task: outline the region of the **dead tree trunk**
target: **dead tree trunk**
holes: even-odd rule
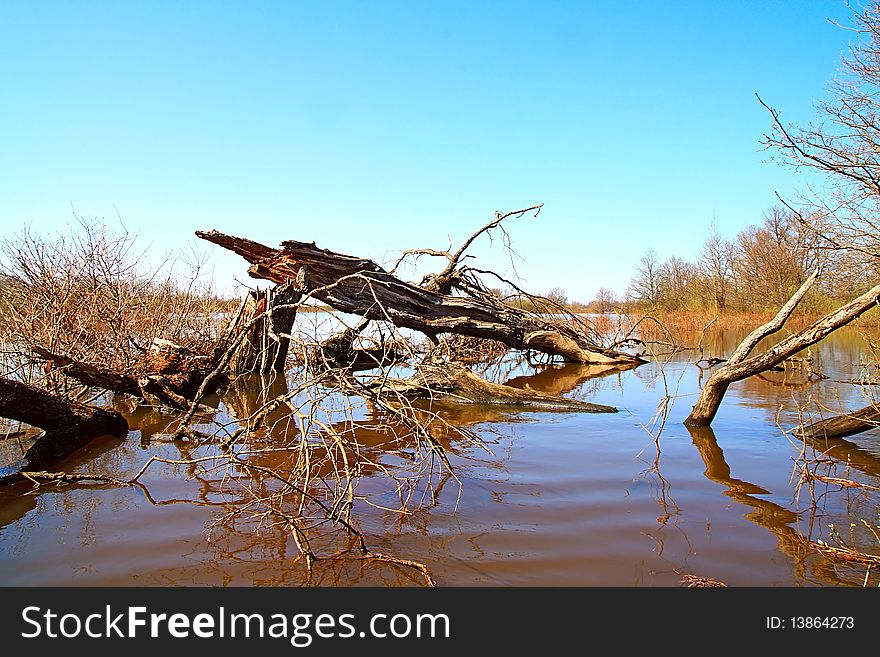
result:
[[[806,438],[811,439],[827,439],[842,438],[870,430],[880,426],[880,408],[876,405],[870,405],[866,407],[853,412],[827,418],[804,427],[803,431]]]
[[[56,354],[38,345],[33,345],[31,350],[47,363],[47,368],[59,370],[66,376],[74,379],[87,386],[100,388],[111,391],[139,396],[141,395],[140,386],[136,377],[123,373],[119,373],[77,361],[67,356]]]
[[[291,283],[264,290],[255,290],[248,293],[243,312],[239,314],[234,330],[244,330],[248,333],[240,343],[229,364],[229,372],[233,375],[252,373],[266,374],[283,372],[288,354],[291,332],[296,314],[295,304],[302,298],[302,292]]]
[[[756,356],[748,357],[754,347],[765,337],[779,330],[818,275],[814,273],[770,322],[752,332],[734,353],[729,360],[710,376],[685,423],[689,426],[703,426],[711,424],[730,384],[767,370],[808,347],[818,342],[839,328],[848,324],[880,302],[880,284],[822,318],[810,326],[792,335]]]
[[[124,417],[116,412],[97,408],[55,396],[35,387],[16,381],[0,378],[0,416],[25,423],[44,430],[45,434],[41,437],[26,451],[24,457],[27,468],[42,468],[47,464],[72,452],[98,436],[109,435],[120,437],[127,435],[128,425]]]
[[[214,366],[207,357],[195,354],[176,344],[162,339],[154,339],[145,357],[144,370],[140,376],[112,371],[93,365],[77,361],[67,356],[53,353],[37,345],[32,347],[32,351],[63,374],[88,386],[139,397],[156,406],[167,406],[181,410],[189,408],[204,379]],[[207,392],[215,392],[227,382],[224,378],[218,378]]]
[[[197,231],[199,237],[239,254],[252,264],[248,272],[252,277],[265,279],[281,284],[296,280],[302,290],[339,311],[356,314],[369,319],[390,321],[397,326],[418,330],[433,338],[442,332],[497,340],[515,349],[535,349],[574,362],[604,364],[645,362],[638,357],[604,348],[573,327],[556,325],[538,316],[500,303],[496,305],[469,297],[452,296],[404,282],[369,260],[320,249],[313,243],[285,241],[282,249],[276,249],[242,238],[222,234],[216,231],[206,232]]]

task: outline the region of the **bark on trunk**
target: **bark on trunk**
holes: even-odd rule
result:
[[[199,237],[239,254],[252,264],[248,272],[252,277],[270,280],[281,284],[296,280],[299,288],[339,311],[353,313],[369,319],[388,320],[397,326],[418,330],[433,338],[443,332],[497,340],[515,349],[536,349],[571,361],[585,363],[642,363],[642,358],[603,348],[574,328],[556,326],[539,317],[509,306],[493,305],[471,298],[450,296],[404,282],[369,260],[320,249],[313,243],[285,241],[282,249],[276,249],[242,238],[225,235],[216,231],[198,232]]]
[[[875,405],[871,405],[850,413],[832,417],[816,422],[804,428],[804,434],[809,439],[819,439],[842,438],[870,430],[880,426],[880,408]]]
[[[41,468],[81,447],[98,436],[111,435],[124,438],[129,428],[124,416],[116,412],[97,408],[52,395],[41,389],[17,381],[0,378],[0,416],[43,429],[45,433],[24,454],[25,468]]]
[[[247,330],[247,336],[242,340],[230,361],[229,368],[230,374],[235,375],[250,373],[260,374],[283,373],[289,350],[290,335],[296,315],[296,307],[291,307],[301,299],[303,293],[292,284],[284,284],[268,290],[258,290],[249,292],[243,312],[239,315],[238,322],[241,330]]]
[[[139,377],[109,370],[93,365],[76,361],[69,357],[53,353],[39,346],[32,347],[33,352],[67,376],[89,386],[139,397],[156,406],[167,406],[181,410],[188,409],[204,379],[211,370],[212,364],[208,358],[191,352],[183,347],[169,341],[156,338],[145,356],[146,373]],[[212,393],[225,385],[226,379],[218,379],[207,392]]]
[[[734,355],[738,359],[731,358],[710,376],[703,388],[697,402],[684,424],[688,426],[705,426],[711,424],[730,384],[770,369],[804,349],[820,341],[839,328],[848,324],[880,302],[880,284],[867,292],[822,318],[810,326],[792,335],[758,355],[747,358],[751,350],[762,338],[776,331],[781,325],[779,318],[785,313],[782,322],[790,315],[796,304],[788,303],[772,321],[752,333]],[[804,287],[794,297],[803,296]]]
[[[74,379],[88,386],[100,388],[110,391],[140,396],[140,387],[136,377],[108,370],[92,365],[76,361],[70,357],[54,353],[35,344],[32,348],[32,351],[47,362],[49,367],[59,370],[66,376]]]

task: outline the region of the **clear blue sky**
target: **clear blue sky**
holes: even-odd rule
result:
[[[291,238],[387,262],[400,249],[459,241],[499,211],[544,202],[541,216],[509,224],[525,286],[538,292],[562,285],[573,299],[589,300],[600,285],[623,292],[636,259],[650,246],[661,256],[694,256],[713,217],[727,236],[760,219],[777,191],[790,197],[806,180],[770,160],[757,143],[771,122],[753,95],[758,92],[793,122],[807,122],[855,34],[829,24],[829,17],[850,24],[849,11],[842,1],[692,2],[15,2],[0,2],[0,217],[5,235],[29,223],[39,231],[63,230],[72,213],[123,221],[158,252],[195,241],[193,230],[215,228],[273,244]],[[212,251],[218,287],[230,288],[234,274],[246,280],[242,260]],[[475,250],[484,264],[511,273],[500,244]]]

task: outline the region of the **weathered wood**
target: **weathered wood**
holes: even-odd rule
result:
[[[165,339],[154,338],[145,356],[145,363],[147,372],[157,374],[169,375],[204,368],[208,363],[207,356],[195,353],[187,348]]]
[[[809,439],[821,439],[842,438],[874,429],[880,426],[880,407],[873,404],[853,412],[827,418],[803,427],[804,435]]]
[[[604,348],[573,327],[558,326],[536,315],[503,304],[494,305],[472,298],[447,295],[402,281],[372,261],[320,249],[312,243],[285,240],[279,250],[249,240],[212,231],[208,232],[197,231],[197,236],[239,254],[251,264],[249,275],[281,284],[297,280],[300,288],[335,309],[373,319],[390,321],[397,326],[418,330],[435,339],[438,334],[450,333],[497,340],[515,349],[534,349],[581,363],[640,363],[645,361],[632,355]]]
[[[96,437],[108,435],[123,437],[128,433],[128,423],[120,413],[94,407],[71,400],[64,399],[28,384],[0,377],[0,416],[25,423],[44,430],[44,435],[36,440],[24,455],[25,467],[30,468],[40,468],[78,449]]]
[[[357,325],[348,328],[326,339],[311,349],[311,358],[313,362],[319,363],[324,367],[332,369],[339,368],[344,370],[359,371],[371,369],[406,360],[408,356],[401,352],[400,345],[393,343],[387,344],[383,342],[379,347],[355,347],[355,342],[361,333],[371,322],[367,319],[362,319]]]
[[[399,395],[410,398],[422,398],[471,404],[523,406],[537,409],[599,413],[616,413],[617,408],[547,394],[526,388],[520,388],[489,382],[477,376],[466,367],[456,363],[422,363],[413,377],[405,380],[383,380],[377,383],[376,388],[382,396]]]
[[[770,321],[752,331],[740,344],[734,352],[727,359],[727,364],[736,364],[746,359],[761,340],[780,331],[788,319],[812,286],[818,279],[821,273],[821,268],[817,267]]]
[[[292,284],[283,284],[271,289],[249,291],[244,309],[237,319],[238,330],[245,330],[248,334],[239,344],[229,363],[230,374],[235,375],[247,373],[266,374],[284,372],[289,348],[290,335],[296,315],[296,303],[302,298],[302,292]]]
[[[67,356],[54,353],[40,346],[33,346],[32,351],[65,375],[89,386],[140,397],[153,405],[163,405],[182,410],[188,409],[203,380],[211,370],[212,364],[208,358],[194,353],[183,347],[167,340],[154,339],[145,357],[143,367],[147,371],[139,377],[124,373],[120,373],[77,361]],[[215,392],[227,384],[227,379],[221,378],[213,383],[208,392]]]
[[[808,327],[781,341],[776,345],[755,356],[734,362],[729,360],[708,378],[692,411],[684,423],[688,426],[705,426],[710,424],[714,418],[729,386],[734,382],[765,371],[775,366],[804,349],[820,341],[839,328],[848,324],[869,310],[880,302],[880,285],[876,285],[872,289],[817,321]],[[774,325],[772,321],[765,327]]]
[[[139,396],[141,393],[137,378],[127,374],[123,374],[78,361],[64,355],[56,354],[38,345],[33,345],[32,351],[46,361],[49,369],[57,369],[66,376],[74,379],[88,386],[100,388],[111,391]]]

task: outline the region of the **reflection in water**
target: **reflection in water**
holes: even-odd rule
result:
[[[572,391],[589,380],[608,376],[630,370],[635,369],[636,365],[632,364],[614,365],[590,365],[571,363],[566,363],[561,365],[549,365],[542,368],[532,374],[513,377],[506,381],[506,385],[522,389],[526,388],[553,395],[559,396]]]
[[[369,543],[379,550],[425,561],[440,584],[527,585],[678,585],[678,572],[694,572],[736,585],[799,584],[861,585],[866,573],[809,549],[809,541],[827,537],[828,525],[877,519],[877,492],[825,486],[817,507],[795,500],[791,466],[803,447],[778,429],[796,424],[798,408],[811,398],[832,399],[844,409],[858,406],[859,389],[829,380],[807,382],[803,371],[774,372],[733,385],[714,426],[688,431],[680,424],[697,392],[701,374],[681,353],[675,361],[631,370],[577,365],[533,365],[512,356],[483,373],[512,386],[618,406],[622,413],[608,416],[540,412],[420,400],[416,410],[451,458],[457,477],[409,469],[417,457],[396,438],[394,412],[361,400],[339,417],[328,415],[323,435],[340,440],[335,458],[357,463],[359,479],[351,497],[352,511]],[[292,372],[286,377],[243,377],[197,418],[206,430],[222,426],[233,433],[240,418],[259,418],[258,432],[235,453],[245,462],[217,461],[217,446],[170,440],[179,416],[141,408],[126,411],[132,430],[129,441],[95,442],[63,463],[64,470],[132,477],[151,456],[181,462],[153,464],[141,479],[146,490],[73,485],[33,487],[25,481],[0,491],[0,584],[423,585],[422,577],[411,569],[359,560],[356,540],[326,523],[315,522],[307,532],[317,552],[343,556],[317,561],[309,572],[288,526],[248,505],[255,497],[280,490],[270,472],[298,468],[308,451],[290,411],[308,403]],[[880,484],[880,453],[874,432],[848,440],[816,441],[808,445],[848,478],[875,485]],[[815,350],[813,368],[839,381],[857,378],[863,350],[858,335],[841,333]],[[643,428],[655,413],[664,375],[681,383],[658,443]],[[329,487],[340,485],[338,459],[316,459],[309,466]],[[719,330],[710,340],[710,355],[726,356],[743,336]],[[850,540],[863,550],[878,552],[871,536],[856,529]],[[462,428],[483,440],[491,452],[468,442]],[[355,402],[341,397],[339,408]]]
[[[760,498],[759,495],[770,495],[769,491],[753,484],[733,477],[711,427],[687,427],[705,465],[705,474],[708,479],[726,487],[725,494],[736,501],[753,509],[745,518],[767,529],[776,536],[778,549],[792,558],[797,576],[806,579],[808,568],[812,569],[812,577],[820,581],[847,584],[853,583],[841,578],[835,571],[834,562],[820,553],[810,549],[808,540],[793,527],[800,519],[798,514],[771,501]]]

